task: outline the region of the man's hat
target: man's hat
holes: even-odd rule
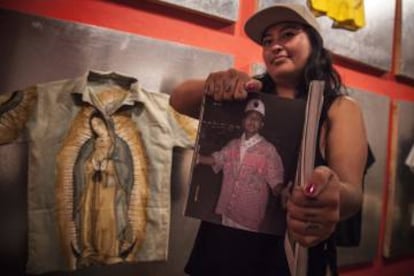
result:
[[[251,99],[247,104],[245,109],[245,113],[251,111],[255,111],[265,116],[265,106],[262,100],[258,99]]]
[[[320,36],[320,28],[318,23],[315,17],[312,13],[307,7],[302,5],[289,3],[283,4],[278,4],[262,10],[258,12],[249,18],[244,27],[246,33],[250,39],[259,44],[263,43],[262,42],[262,38],[264,33],[269,27],[279,23],[286,22],[294,22],[306,25],[312,27]]]

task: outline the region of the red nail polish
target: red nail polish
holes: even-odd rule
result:
[[[246,89],[250,89],[248,90],[253,89],[255,88],[255,84],[253,83],[249,83],[246,85]]]
[[[305,188],[306,193],[310,194],[308,195],[313,195],[315,193],[316,189],[316,188],[315,184],[311,183],[309,183]]]

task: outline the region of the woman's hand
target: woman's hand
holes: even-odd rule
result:
[[[315,169],[312,174],[306,187],[294,187],[291,195],[287,203],[287,220],[288,230],[291,237],[305,247],[313,246],[328,238],[334,232],[336,225],[340,219],[340,193],[341,185],[338,177],[335,172],[325,166],[320,166]]]
[[[217,101],[230,100],[241,100],[247,97],[247,92],[256,92],[261,90],[262,86],[261,82],[248,76],[246,73],[233,69],[227,69],[229,70],[210,73],[206,80],[188,80],[180,84],[174,88],[171,94],[170,101],[171,106],[179,112],[198,119],[200,107],[204,94],[206,94],[212,97]]]
[[[217,101],[230,100],[241,100],[246,98],[248,92],[259,91],[262,86],[261,82],[257,80],[252,78],[244,72],[233,69],[229,69],[225,71],[220,71],[212,73],[208,76],[205,82],[204,89],[204,93],[212,97]]]

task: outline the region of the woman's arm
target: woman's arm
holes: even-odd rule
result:
[[[200,110],[200,106],[202,101],[205,83],[205,80],[187,80],[176,87],[172,92],[170,99],[170,105],[176,110],[181,113],[185,114],[194,118],[198,118]]]
[[[334,102],[328,114],[329,125],[327,134],[326,155],[329,168],[336,173],[340,181],[340,218],[344,219],[353,215],[361,208],[363,196],[362,191],[362,184],[365,167],[367,159],[368,147],[365,127],[362,112],[358,104],[352,99],[348,97],[341,97]]]
[[[197,164],[200,164],[212,166],[215,165],[215,158],[214,160],[213,156],[209,155],[204,155],[198,154],[197,157]]]
[[[295,187],[287,204],[288,216],[288,227],[292,237],[305,246],[312,246],[328,238],[333,232],[339,220],[344,219],[354,214],[362,207],[362,182],[367,156],[367,141],[362,113],[357,103],[348,97],[340,97],[333,103],[328,113],[328,120],[325,126],[325,155],[328,165],[317,167],[313,172],[306,187]]]

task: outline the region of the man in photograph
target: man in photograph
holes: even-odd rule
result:
[[[219,198],[214,212],[222,217],[222,224],[226,226],[257,232],[263,223],[269,198],[279,195],[283,187],[284,171],[282,161],[280,156],[274,145],[267,141],[264,137],[259,134],[264,125],[265,111],[265,106],[262,100],[258,99],[251,99],[247,104],[244,111],[244,117],[242,121],[242,126],[243,132],[241,137],[233,139],[220,150],[215,152],[210,155],[197,155],[197,164],[211,165],[215,173],[223,171],[223,178]]]

